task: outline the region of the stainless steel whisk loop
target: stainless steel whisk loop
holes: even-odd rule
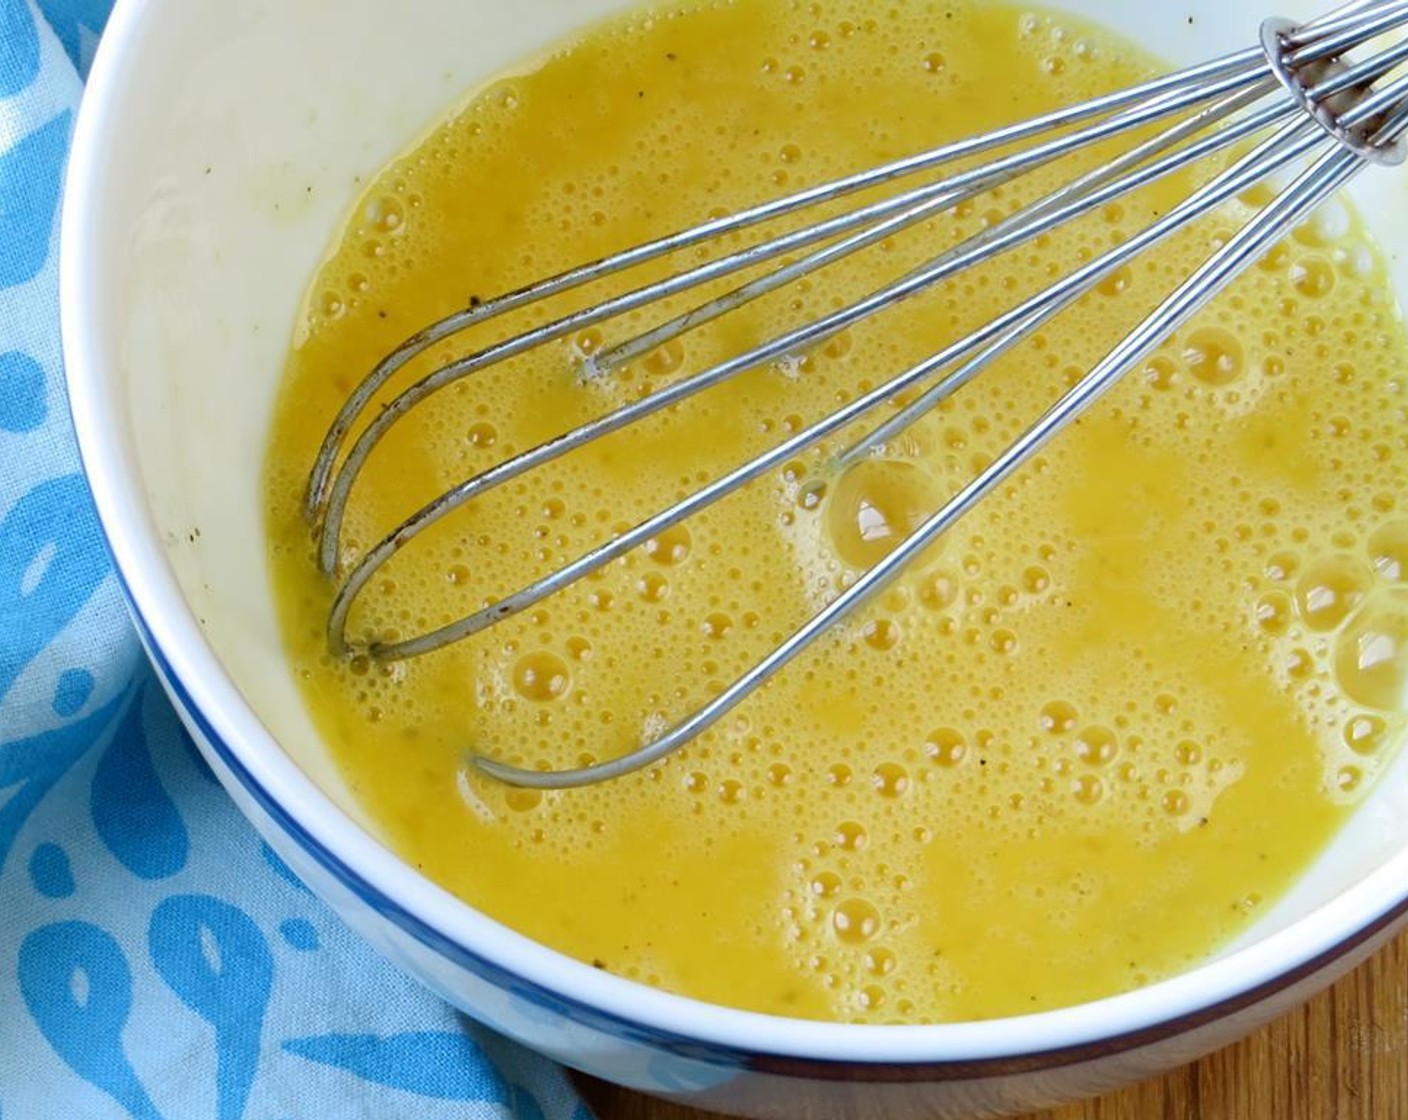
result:
[[[1257,185],[1290,180],[1004,451],[892,550],[737,680],[671,728],[619,758],[569,771],[525,770],[474,754],[478,768],[510,784],[563,789],[617,777],[660,760],[709,728],[820,636],[868,600],[1267,249],[1370,163],[1401,164],[1408,145],[1408,0],[1358,0],[1304,24],[1272,19],[1262,25],[1259,45],[1154,80],[805,190],[632,248],[457,312],[415,334],[382,359],[349,396],[325,438],[309,480],[305,514],[318,530],[319,564],[330,579],[342,575],[328,623],[328,645],[338,655],[349,655],[348,618],[359,593],[376,572],[423,530],[485,492],[743,372],[814,347],[849,327],[970,268],[1197,162],[1250,147],[1149,226],[974,331],[570,563],[447,626],[365,651],[386,660],[418,656],[470,636],[534,605],[912,390],[919,394],[836,457],[843,466],[883,446],[1131,259]],[[1154,135],[872,293],[514,456],[466,480],[415,512],[360,556],[342,557],[342,523],[355,482],[381,438],[403,416],[442,388],[489,366],[730,275],[781,260],[768,271],[594,357],[597,369],[618,367],[693,329],[1014,178],[1080,150],[1155,125]],[[445,339],[485,321],[694,246],[884,184],[890,184],[957,162],[960,169],[851,210],[775,236],[558,317],[444,365],[397,393],[351,437],[373,400],[408,362]]]
[[[1296,48],[1303,46],[1304,32],[1291,20],[1272,18],[1264,21],[1261,28],[1261,48],[1275,76],[1308,115],[1335,140],[1365,160],[1391,166],[1401,164],[1408,153],[1408,138],[1382,139],[1380,134],[1385,121],[1382,116],[1348,122],[1342,110],[1354,104],[1354,95],[1360,88],[1361,76],[1355,75],[1344,92],[1328,96],[1317,86],[1306,82],[1296,61]],[[1345,98],[1346,91],[1352,96],[1336,105],[1336,100]],[[1340,73],[1349,73],[1353,68],[1345,67]],[[1371,60],[1369,66],[1376,65],[1377,60]]]

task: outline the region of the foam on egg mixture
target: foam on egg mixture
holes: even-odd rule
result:
[[[834,596],[991,459],[1234,228],[1251,197],[1118,274],[872,458],[838,471],[834,456],[864,429],[846,432],[526,613],[440,653],[396,664],[331,658],[324,639],[332,586],[316,573],[301,495],[320,437],[354,384],[400,339],[463,305],[692,222],[1139,79],[1154,70],[1147,58],[1100,30],[1027,9],[966,3],[740,0],[638,12],[598,28],[478,92],[368,187],[311,286],[274,425],[267,484],[272,570],[292,664],[327,744],[388,842],[414,866],[493,917],[552,947],[627,977],[735,1007],[844,1021],[925,1022],[1020,1014],[1113,994],[1188,968],[1257,918],[1313,858],[1381,771],[1401,730],[1408,618],[1406,340],[1378,256],[1342,202],[1294,234],[942,540],[873,605],[826,636],[726,720],[663,764],[596,788],[541,794],[496,784],[467,763],[474,750],[528,766],[570,767],[627,753],[701,705]],[[370,583],[350,620],[353,638],[404,637],[447,623],[557,567],[926,356],[1147,223],[1189,190],[1187,179],[1144,191],[786,360],[754,370],[477,501],[417,539]],[[871,290],[1055,186],[1070,166],[999,189],[612,372],[595,372],[590,356],[689,304],[629,316],[489,370],[438,394],[396,426],[354,490],[342,550],[350,561],[426,500],[476,472]],[[407,371],[407,379],[499,338],[498,326],[452,339]],[[509,325],[541,321],[568,306],[557,302]]]

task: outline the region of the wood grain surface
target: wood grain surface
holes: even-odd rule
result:
[[[1408,932],[1318,998],[1235,1045],[1161,1078],[1090,1102],[1029,1116],[1026,1120],[1408,1120]],[[712,1114],[654,1100],[580,1076],[579,1085],[600,1120],[707,1120]],[[801,1111],[794,1120],[809,1120]]]

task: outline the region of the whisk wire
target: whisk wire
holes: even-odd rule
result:
[[[327,622],[330,649],[347,654],[349,613],[369,579],[425,528],[490,490],[746,371],[799,353],[903,300],[1199,161],[1251,145],[1246,151],[1150,224],[997,317],[679,500],[539,579],[437,630],[367,647],[380,660],[418,656],[482,631],[613,562],[667,529],[912,391],[920,392],[830,459],[838,471],[891,444],[910,426],[1126,263],[1257,184],[1291,179],[1024,432],[892,549],[748,670],[687,716],[624,757],[561,771],[527,770],[473,754],[480,770],[513,784],[548,789],[587,785],[649,766],[704,732],[822,635],[868,601],[977,503],[999,486],[1264,251],[1369,163],[1402,161],[1408,140],[1408,41],[1397,39],[1355,62],[1345,53],[1408,26],[1408,0],[1360,0],[1300,26],[1268,19],[1258,47],[804,190],[646,243],[451,314],[412,336],[382,359],[350,394],[326,435],[310,476],[305,512],[319,528],[318,561],[330,575],[339,569],[343,519],[353,487],[382,435],[423,400],[460,378],[591,326],[771,262],[782,263],[587,359],[585,373],[626,364],[664,343],[1038,167],[1156,123],[1160,130],[868,294],[492,466],[428,502],[346,567]],[[522,331],[434,370],[388,400],[343,450],[359,419],[399,370],[439,343],[483,322],[680,251],[865,190],[958,162],[946,176],[757,242]],[[963,162],[995,152],[982,166]]]
[[[1304,24],[1286,26],[1281,34],[1287,64],[1294,68],[1342,55],[1347,51],[1384,33],[1398,29],[1408,11],[1408,0],[1381,0],[1381,2],[1361,5],[1352,4]]]
[[[1071,134],[950,178],[934,186],[911,192],[917,197],[947,186],[928,201],[900,216],[907,220],[884,223],[846,243],[831,247],[719,297],[607,351],[597,358],[598,366],[609,369],[626,364],[654,348],[866,246],[873,244],[923,219],[1085,147],[1089,147],[1249,85],[1264,90],[1265,79],[1249,71],[1232,74],[1193,95],[1166,93]],[[1231,98],[1209,107],[1188,123],[1194,130],[1250,102]],[[1095,169],[1094,175],[1114,175],[1119,162]],[[1048,202],[1053,206],[1062,192],[1056,192]],[[1070,185],[1072,190],[1080,189],[1083,181]],[[989,236],[991,229],[977,236]]]
[[[414,356],[452,335],[495,317],[732,232],[786,216],[820,202],[884,184],[946,163],[979,155],[1110,112],[1183,85],[1212,81],[1262,62],[1262,54],[1254,47],[1041,115],[802,190],[636,246],[465,308],[413,334],[375,367],[352,392],[332,422],[311,471],[305,510],[310,521],[318,521],[326,505],[333,467],[352,425],[382,386]]]
[[[475,766],[507,783],[541,789],[564,789],[616,778],[656,762],[711,727],[822,635],[869,601],[977,503],[1027,461],[1072,420],[1095,402],[1129,367],[1190,316],[1240,270],[1245,259],[1256,254],[1284,231],[1279,222],[1309,211],[1352,175],[1358,160],[1339,150],[1326,155],[1267,210],[1235,236],[1111,354],[1089,373],[1000,456],[898,546],[761,661],[703,707],[637,751],[617,759],[572,770],[540,771],[509,766],[479,753],[471,757]],[[1255,178],[1229,178],[1223,185],[1229,197],[1261,178],[1259,170]],[[1304,146],[1286,151],[1286,163],[1309,148]]]
[[[380,389],[409,361],[435,344],[485,321],[700,243],[796,212],[811,205],[1013,144],[1099,116],[1179,88],[1193,88],[1266,63],[1263,50],[1251,47],[1113,92],[837,179],[647,242],[465,308],[416,332],[385,357],[354,389],[330,425],[312,468],[304,510],[310,522],[324,521],[337,458],[353,425]],[[1355,3],[1304,24],[1292,41],[1310,53],[1290,59],[1292,65],[1321,57],[1323,35],[1365,19],[1364,12],[1384,12],[1385,20],[1404,9],[1404,0],[1380,0],[1376,3]],[[323,570],[331,572],[336,560],[324,556]]]
[[[1165,91],[1081,130],[846,215],[772,239],[566,315],[448,363],[404,390],[386,405],[357,438],[332,480],[322,514],[320,565],[326,574],[334,571],[343,517],[355,479],[380,440],[401,417],[437,391],[475,372],[700,285],[875,221],[879,224],[720,297],[611,350],[591,363],[594,368],[618,366],[681,334],[939,212],[1042,165],[1266,78],[1247,65],[1211,80],[1207,86]],[[428,341],[399,348],[364,383],[377,388],[411,358],[457,331],[439,325],[422,333]],[[967,155],[967,142],[959,141],[941,161],[935,148],[931,166]],[[319,461],[309,495],[322,490]],[[512,309],[506,296],[497,313]],[[458,322],[464,313],[458,313],[443,323]]]
[[[1012,218],[1026,214],[1029,220],[1007,223],[959,244],[864,300],[684,380],[503,462],[462,483],[412,514],[366,553],[354,567],[336,597],[329,619],[329,637],[334,651],[346,650],[346,621],[357,595],[379,568],[416,535],[471,500],[585,444],[620,429],[746,369],[813,345],[880,309],[972,266],[986,256],[1016,247],[1183,167],[1189,158],[1201,158],[1228,147],[1295,112],[1293,105],[1275,105],[1161,159],[1106,182],[1110,168],[1089,174],[1084,184],[1095,187],[1057,205],[1051,200],[1067,197],[1064,189],[1046,197]],[[417,656],[462,639],[541,600],[560,587],[618,557],[648,538],[637,527],[585,555],[550,578],[428,634],[372,647],[377,656],[389,660]],[[939,365],[946,365],[985,340],[1008,319],[1002,317],[936,355]],[[1110,271],[1139,250],[1145,242],[1136,239],[1104,255]],[[1158,136],[1135,151],[1144,156],[1169,145]],[[1096,275],[1071,291],[1073,299],[1101,278]],[[1179,140],[1185,139],[1181,125],[1169,131]],[[1067,278],[1068,284],[1086,276],[1084,270]],[[889,397],[903,390],[892,387]]]
[[[543,771],[510,766],[478,752],[470,757],[476,768],[511,784],[540,789],[573,788],[619,777],[656,762],[712,726],[820,637],[874,597],[969,510],[1089,406],[1168,333],[1179,326],[1239,272],[1243,264],[1285,231],[1278,218],[1310,209],[1343,181],[1324,169],[1335,156],[1352,172],[1359,160],[1338,149],[1322,159],[1220,249],[1116,348],[990,464],[935,513],[777,647],[702,707],[637,750],[616,759],[574,769]],[[1146,247],[1198,217],[1202,208],[1230,199],[1308,153],[1319,139],[1305,122],[1297,122],[1242,160],[1158,224],[1145,231]],[[993,355],[985,352],[943,383],[952,393],[987,364]],[[1035,316],[1017,323],[993,345],[1008,349],[1038,325]],[[1055,310],[1085,291],[1087,276],[1061,296],[1047,296]],[[933,363],[914,367],[920,378],[934,370]],[[1096,276],[1112,267],[1086,266]],[[1315,194],[1305,184],[1323,181],[1329,186],[1315,187]]]
[[[1005,223],[1018,228],[1023,221],[1038,217],[1065,198],[1096,190],[1106,183],[1119,183],[1119,195],[1096,195],[1091,206],[1081,207],[1082,214],[1180,169],[1186,161],[1206,158],[1237,144],[1290,115],[1291,110],[1277,106],[1249,117],[1221,133],[1179,152],[1176,156],[1139,169],[1156,154],[1175,148],[1201,131],[1207,124],[1248,106],[1261,95],[1262,87],[1255,86],[1206,108],[1199,116],[1173,126],[1107,165],[1101,166],[1014,214]],[[928,390],[864,437],[835,456],[835,469],[842,470],[890,442],[989,364],[987,359],[961,378],[956,374]],[[1109,265],[1092,272],[1088,280],[1075,285],[1069,297],[1038,308],[1020,337],[1025,337],[1138,253],[1136,241],[1109,251],[1100,258]],[[1053,224],[1063,224],[1064,219],[1058,212]]]

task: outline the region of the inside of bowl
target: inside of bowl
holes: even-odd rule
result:
[[[617,0],[565,0],[510,6],[491,0],[403,0],[394,7],[319,0],[256,0],[235,6],[213,0],[144,0],[144,16],[114,117],[122,142],[106,152],[111,184],[100,226],[109,241],[95,257],[109,272],[105,298],[125,431],[140,468],[150,516],[194,622],[258,717],[301,767],[350,815],[363,815],[329,762],[286,667],[268,582],[262,523],[262,464],[273,399],[304,287],[361,185],[473,87],[580,25],[620,6]],[[1243,945],[1306,914],[1408,846],[1408,757],[1394,767],[1312,872],[1242,940]],[[1258,0],[1204,0],[1158,5],[1081,0],[1061,5],[1151,45],[1177,63],[1200,59],[1254,42],[1262,11]],[[1390,261],[1399,296],[1408,295],[1408,262],[1397,248],[1408,241],[1408,176],[1382,174],[1362,177],[1355,197]],[[1286,15],[1306,15],[1311,5],[1298,0]]]
[[[289,673],[270,593],[262,518],[262,464],[275,395],[306,285],[366,179],[408,146],[478,82],[533,55],[565,29],[599,18],[617,6],[610,0],[559,0],[542,8],[420,0],[398,6],[392,35],[382,7],[317,0],[223,5],[211,0],[152,1],[127,62],[119,117],[142,123],[121,129],[128,142],[111,152],[110,228],[122,247],[111,256],[118,274],[108,291],[119,339],[121,390],[152,519],[193,616],[233,681],[283,748],[347,813],[373,829],[326,754]]]

